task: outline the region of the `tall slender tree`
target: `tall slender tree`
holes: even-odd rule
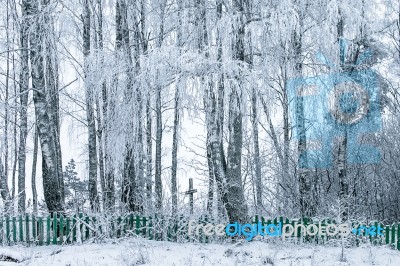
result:
[[[85,90],[86,114],[88,131],[88,135],[89,175],[89,197],[90,205],[92,210],[99,210],[99,199],[97,193],[97,158],[96,129],[94,109],[94,98],[95,98],[91,83],[88,76],[89,68],[88,57],[91,51],[91,5],[89,0],[84,0],[83,5],[83,44],[84,66]]]
[[[25,170],[26,160],[26,145],[28,130],[27,116],[29,85],[29,61],[28,30],[30,26],[30,20],[27,16],[27,10],[22,9],[22,20],[20,32],[20,38],[21,56],[20,60],[21,64],[20,77],[20,87],[19,91],[20,95],[20,142],[18,156],[18,187],[19,201],[18,208],[20,212],[25,212],[25,203],[26,197],[25,188],[25,178],[26,174]]]
[[[44,1],[40,7],[37,1],[24,0],[23,7],[29,16],[34,17],[32,34],[29,37],[31,63],[32,67],[32,81],[33,95],[38,133],[41,145],[42,159],[42,173],[45,201],[50,212],[60,211],[64,211],[64,186],[62,173],[61,156],[61,151],[59,137],[58,88],[57,61],[53,58],[55,50],[55,44],[52,40],[54,32],[50,11],[48,8],[50,1]]]

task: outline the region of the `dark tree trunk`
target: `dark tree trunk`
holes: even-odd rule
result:
[[[10,197],[8,185],[8,171],[9,149],[8,131],[9,121],[9,74],[10,70],[9,66],[10,52],[7,52],[6,55],[6,81],[5,88],[4,121],[4,165],[0,157],[0,183],[1,195],[6,207],[6,212],[9,209]],[[9,1],[7,1],[6,35],[6,47],[7,51],[11,50],[10,49],[9,44]],[[14,182],[13,187],[15,191],[15,180]]]
[[[29,70],[28,33],[27,31],[30,26],[30,22],[26,15],[26,10],[22,9],[22,17],[21,30],[20,43],[22,51],[21,52],[21,61],[20,84],[20,142],[18,156],[18,190],[19,198],[18,209],[21,213],[25,211],[25,199],[26,201],[25,183],[26,169],[25,171],[26,161],[26,142],[28,131],[27,119],[27,115],[29,84]]]
[[[172,214],[175,214],[177,210],[177,164],[178,142],[178,137],[179,115],[179,85],[180,87],[179,81],[178,83],[175,94],[174,105],[174,116],[173,133],[172,154],[171,180],[172,205]]]
[[[5,211],[8,211],[10,206],[9,202],[10,200],[9,188],[8,187],[7,178],[5,175],[3,162],[2,161],[0,156],[0,192],[3,202],[5,202]]]
[[[256,207],[257,213],[259,213],[263,210],[262,191],[261,163],[260,156],[259,142],[258,131],[258,120],[257,109],[258,111],[257,94],[254,87],[252,93],[252,119],[253,139],[254,153],[253,158],[255,171],[256,195],[256,202],[257,206]]]
[[[242,77],[239,75],[235,77],[237,83],[232,85],[231,91],[229,97],[229,112],[228,129],[229,133],[227,158],[228,158],[226,175],[227,181],[227,198],[226,207],[228,216],[230,222],[239,221],[246,221],[247,217],[247,206],[245,200],[241,174],[242,160],[243,130],[241,103],[242,95]],[[237,20],[233,24],[233,59],[239,62],[245,62],[244,39],[245,32],[244,27],[244,4],[243,0],[240,0],[235,2],[233,14],[237,16]]]
[[[37,198],[36,179],[37,158],[38,156],[38,134],[36,126],[35,125],[34,142],[33,158],[32,167],[31,185],[32,187],[32,196],[33,202],[32,200],[33,208],[33,214],[35,215],[37,214],[37,210],[38,204]]]
[[[348,182],[346,175],[346,166],[347,144],[347,132],[342,132],[345,136],[340,137],[338,141],[337,167],[339,183],[339,199],[341,206],[341,213],[340,213],[342,221],[347,221],[348,213],[348,197],[349,193]],[[344,23],[343,18],[340,16],[337,26],[338,41],[340,46],[339,48],[340,50],[340,66],[343,72],[345,65],[344,67],[345,60],[345,56],[344,45],[342,45],[343,40],[344,36]],[[338,13],[341,16],[341,12]]]
[[[180,78],[176,83],[176,88],[174,100],[174,113],[173,132],[172,155],[171,178],[172,207],[172,214],[175,214],[177,210],[178,199],[177,198],[177,170],[178,138],[178,133],[179,121],[179,116],[180,108],[179,110],[180,92],[180,85],[181,87]],[[181,19],[182,11],[182,0],[178,0],[178,20],[177,41],[177,45],[178,49],[181,49],[182,43],[182,17]]]
[[[150,94],[147,95],[146,108],[146,191],[148,206],[149,211],[151,211],[153,207],[152,200],[152,182],[153,184],[152,177],[152,115]]]
[[[118,0],[116,3],[116,41],[117,57],[126,64],[126,72],[128,79],[124,94],[124,105],[130,110],[130,105],[132,104],[133,92],[133,87],[132,86],[133,82],[132,63],[130,43],[130,38],[127,19],[127,7],[124,0]],[[134,196],[137,184],[136,185],[135,172],[135,164],[134,157],[135,153],[133,145],[133,119],[129,119],[127,126],[127,130],[128,134],[125,146],[126,148],[125,152],[124,167],[122,185],[121,201],[126,204],[129,210],[134,211],[136,202]]]
[[[113,112],[112,108],[112,104],[108,104],[109,99],[108,94],[106,82],[102,82],[101,95],[102,107],[101,112],[103,119],[103,123],[98,123],[99,132],[98,133],[100,172],[100,181],[102,192],[103,207],[107,212],[113,209],[115,202],[115,195],[114,172],[113,163],[110,154],[108,144],[108,138],[110,114]],[[98,47],[100,51],[103,51],[103,15],[102,2],[101,0],[97,0],[97,33]],[[103,56],[100,61],[103,65]],[[97,104],[98,109],[100,109],[100,104]],[[98,116],[99,121],[101,121],[99,114]],[[110,110],[108,109],[110,105]]]
[[[91,48],[91,14],[89,0],[84,0],[83,5],[83,44],[84,66],[85,90],[86,116],[87,120],[88,134],[88,149],[89,179],[89,185],[88,189],[89,193],[89,200],[91,209],[95,211],[99,210],[99,201],[97,193],[97,161],[96,128],[94,112],[94,97],[93,93],[92,86],[89,81],[88,76],[89,68],[87,58],[90,54]]]
[[[300,212],[302,216],[310,217],[314,216],[316,212],[315,205],[315,200],[312,188],[312,180],[311,173],[309,169],[307,154],[307,148],[306,144],[307,142],[306,135],[304,107],[304,101],[302,95],[297,95],[296,100],[296,114],[298,138],[299,138],[298,143],[299,164],[298,177],[300,200]],[[304,18],[302,15],[300,18],[300,29],[292,32],[292,46],[294,57],[294,76],[299,78],[302,74],[303,66],[302,60],[303,39],[302,32],[303,28],[302,25]]]
[[[161,210],[162,206],[162,192],[161,165],[162,137],[162,121],[161,98],[161,87],[157,87],[156,92],[156,147],[155,170],[155,193],[156,199],[155,206],[157,210]]]
[[[156,104],[155,108],[156,118],[156,144],[155,167],[155,195],[156,197],[155,202],[155,206],[158,212],[162,210],[162,202],[163,198],[162,187],[162,164],[161,160],[162,144],[162,137],[163,133],[162,124],[162,101],[161,96],[162,86],[158,85],[156,88]],[[162,1],[160,8],[160,21],[158,37],[157,43],[157,47],[161,47],[163,41],[164,35],[164,15],[166,5],[166,1]]]

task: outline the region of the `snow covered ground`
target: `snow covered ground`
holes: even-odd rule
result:
[[[43,266],[47,265],[58,266],[86,266],[93,265],[97,266],[108,265],[124,266],[143,265],[178,266],[203,265],[287,265],[300,266],[304,265],[327,266],[340,265],[356,266],[361,265],[400,266],[400,252],[385,247],[365,246],[357,248],[344,249],[346,261],[340,261],[341,248],[337,247],[306,245],[302,245],[287,243],[274,244],[256,241],[250,242],[242,242],[234,244],[215,244],[179,243],[132,239],[127,239],[116,242],[111,242],[103,244],[87,244],[71,246],[56,246],[26,247],[20,246],[0,247],[0,258],[15,258],[21,263],[0,261],[0,265],[32,265]]]

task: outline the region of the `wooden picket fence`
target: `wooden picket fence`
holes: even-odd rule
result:
[[[81,213],[78,215],[70,216],[56,215],[44,217],[36,217],[28,214],[23,216],[12,217],[8,216],[0,217],[0,242],[4,245],[22,244],[35,245],[60,245],[77,243],[79,236],[82,242],[97,238],[106,237],[117,238],[131,236],[138,236],[152,240],[177,241],[182,242],[193,241],[197,241],[205,243],[226,239],[226,236],[205,236],[204,234],[196,235],[197,234],[188,235],[188,222],[191,218],[182,216],[174,217],[159,216],[147,217],[136,215],[132,213],[117,217],[104,217],[100,218],[92,217]],[[387,245],[394,249],[400,250],[400,223],[389,225],[384,225],[377,222],[372,222],[367,225],[361,224],[353,224],[353,228],[358,228],[361,226],[381,226],[384,230],[384,236],[366,236],[364,231],[361,236],[350,235],[350,239],[356,245],[363,243],[369,242],[374,245]],[[267,224],[290,224],[294,227],[296,223],[306,226],[311,224],[322,225],[337,223],[332,219],[317,220],[312,220],[307,218],[299,219],[289,219],[281,217],[273,219],[268,219],[263,217],[255,216],[251,223],[256,224],[260,222],[263,226]],[[297,237],[290,237],[289,241],[307,242],[311,243],[322,244],[341,238],[338,236],[303,236],[300,228],[298,228]],[[203,215],[197,219],[198,224],[205,224],[210,223],[215,224],[227,222],[219,222],[212,219],[206,215]],[[265,239],[275,241],[275,237],[265,237]]]
[[[91,239],[108,237],[115,238],[134,235],[139,236],[153,240],[177,241],[179,237],[181,239],[191,240],[187,233],[188,229],[187,224],[187,220],[183,216],[177,217],[163,217],[155,215],[154,217],[145,217],[133,214],[129,214],[117,217],[102,217],[103,221],[98,221],[98,218],[89,216],[81,213],[77,215],[63,217],[61,214],[44,217],[36,217],[28,214],[11,217],[10,216],[0,217],[0,243],[8,245],[19,244],[50,245],[57,245],[77,243],[79,235],[82,242]],[[209,241],[208,237],[202,235],[197,238],[198,241],[205,242]],[[204,223],[208,222],[207,216],[203,216],[199,219],[199,223]]]
[[[361,231],[360,235],[351,234],[346,238],[357,246],[363,243],[370,243],[373,245],[386,245],[394,249],[400,250],[400,223],[394,223],[391,225],[384,225],[376,221],[373,221],[368,224],[358,223],[352,223],[352,228],[356,228],[357,230],[363,227],[377,226],[379,225],[383,230],[383,236],[366,236],[365,230],[359,230]],[[259,222],[264,226],[266,224],[271,224],[278,225],[279,223],[286,224],[291,224],[294,228],[296,224],[301,224],[307,227],[308,225],[312,224],[325,226],[328,224],[339,224],[333,219],[325,219],[319,220],[307,218],[295,219],[291,219],[280,217],[273,219],[267,219],[263,217],[259,217],[256,215],[251,223],[256,224]],[[295,241],[312,243],[321,244],[341,239],[340,235],[332,236],[323,235],[323,236],[317,234],[314,236],[303,236],[303,232],[298,227],[296,237],[290,237],[289,240],[295,240]]]

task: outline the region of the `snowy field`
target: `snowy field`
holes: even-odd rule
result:
[[[340,260],[341,249],[337,247],[302,245],[287,243],[280,243],[276,245],[256,241],[231,244],[218,244],[178,243],[131,239],[126,239],[121,241],[102,244],[85,244],[78,246],[59,246],[25,247],[20,246],[0,247],[1,258],[12,258],[21,262],[10,262],[0,261],[1,266],[11,265],[60,266],[119,265],[123,266],[144,265],[177,266],[204,265],[272,265],[276,266],[285,265],[301,266],[305,265],[320,266],[344,265],[353,266],[363,265],[394,266],[400,266],[400,252],[384,247],[375,247],[365,246],[357,248],[345,249],[345,261]]]

